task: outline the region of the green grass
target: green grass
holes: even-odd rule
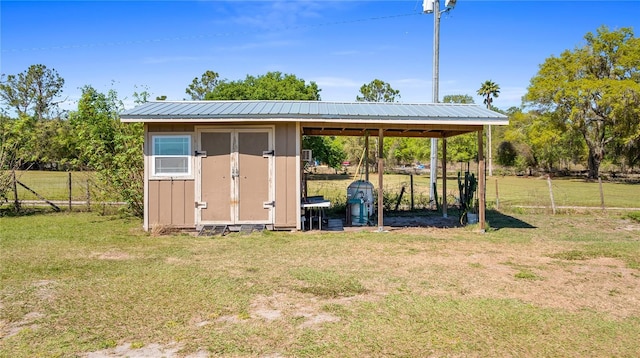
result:
[[[129,344],[134,348],[177,343],[183,355],[203,350],[214,356],[259,356],[272,355],[314,357],[413,356],[599,356],[637,357],[640,353],[640,310],[635,303],[640,267],[640,229],[631,222],[614,215],[555,215],[521,214],[497,220],[498,212],[492,220],[501,226],[483,235],[463,228],[379,233],[373,231],[306,233],[269,232],[211,238],[195,237],[183,234],[155,237],[141,231],[140,220],[102,216],[90,213],[66,213],[0,218],[0,357],[70,357]],[[608,258],[606,267],[591,258]]]
[[[625,217],[632,220],[636,222],[640,222],[640,211],[633,211],[626,214]]]
[[[300,280],[303,284],[294,289],[300,292],[309,293],[323,297],[328,297],[333,298],[343,296],[352,296],[358,294],[366,293],[366,290],[358,280],[352,277],[349,277],[333,271],[321,271],[307,267],[291,269],[290,273],[295,279]]]

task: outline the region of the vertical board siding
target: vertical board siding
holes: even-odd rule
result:
[[[194,211],[194,184],[193,180],[151,180],[149,183],[149,222],[151,227],[158,225],[186,227],[195,226]]]
[[[297,208],[300,199],[296,197],[296,159],[297,155],[296,150],[296,127],[295,123],[277,124],[275,134],[276,172],[276,208],[275,225],[278,227],[295,228],[297,223]]]

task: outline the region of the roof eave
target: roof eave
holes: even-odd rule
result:
[[[349,116],[345,117],[323,116],[315,117],[293,116],[262,116],[258,117],[254,116],[187,116],[183,117],[167,116],[133,116],[129,117],[123,116],[120,121],[128,123],[134,123],[138,122],[145,123],[225,123],[229,122],[243,123],[262,121],[268,120],[274,122],[302,122],[343,123],[350,120],[352,123],[383,124],[396,124],[429,125],[448,124],[471,125],[509,125],[508,117],[500,118],[472,118],[464,117],[428,118],[422,119],[418,118],[396,117],[377,118],[373,117]]]

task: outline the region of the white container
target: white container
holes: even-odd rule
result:
[[[370,182],[362,180],[357,180],[350,184],[347,189],[347,201],[351,206],[350,212],[352,225],[359,226],[367,225],[369,216],[372,215],[374,206],[373,192],[374,188]]]

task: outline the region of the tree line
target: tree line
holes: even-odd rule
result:
[[[602,163],[610,163],[622,170],[634,169],[640,162],[640,41],[629,27],[615,30],[602,27],[585,35],[585,44],[546,59],[532,78],[521,106],[501,111],[493,105],[500,92],[499,85],[489,80],[481,84],[478,92],[487,108],[505,113],[509,118],[510,126],[488,128],[487,145],[495,154],[496,164],[521,170],[556,170],[578,165],[587,167],[589,179],[599,178]],[[59,110],[65,81],[56,71],[36,63],[20,74],[2,75],[0,83],[0,196],[6,192],[9,171],[16,169],[41,168],[60,170],[95,170],[103,182],[105,190],[111,190],[128,203],[136,214],[142,214],[142,151],[143,129],[141,124],[124,124],[119,121],[119,114],[124,109],[123,102],[114,89],[102,94],[90,85],[84,86],[76,109],[67,112]],[[185,93],[193,100],[321,100],[320,89],[315,82],[308,82],[292,74],[273,72],[233,81],[221,80],[217,72],[208,70],[186,86]],[[316,160],[338,169],[345,160],[358,162],[363,154],[364,139],[355,137],[304,137],[302,146],[313,150]],[[390,165],[409,165],[430,160],[429,139],[415,138],[390,138],[384,142],[383,155]],[[475,132],[447,139],[448,157],[452,163],[477,160],[477,148]],[[356,101],[395,102],[401,98],[400,92],[384,81],[375,79],[360,88]],[[446,103],[474,103],[473,98],[467,94],[446,95],[442,101]],[[147,102],[150,96],[147,90],[132,93],[136,103]],[[373,145],[368,157],[375,161],[377,147]],[[167,96],[158,96],[155,100],[164,100]]]

